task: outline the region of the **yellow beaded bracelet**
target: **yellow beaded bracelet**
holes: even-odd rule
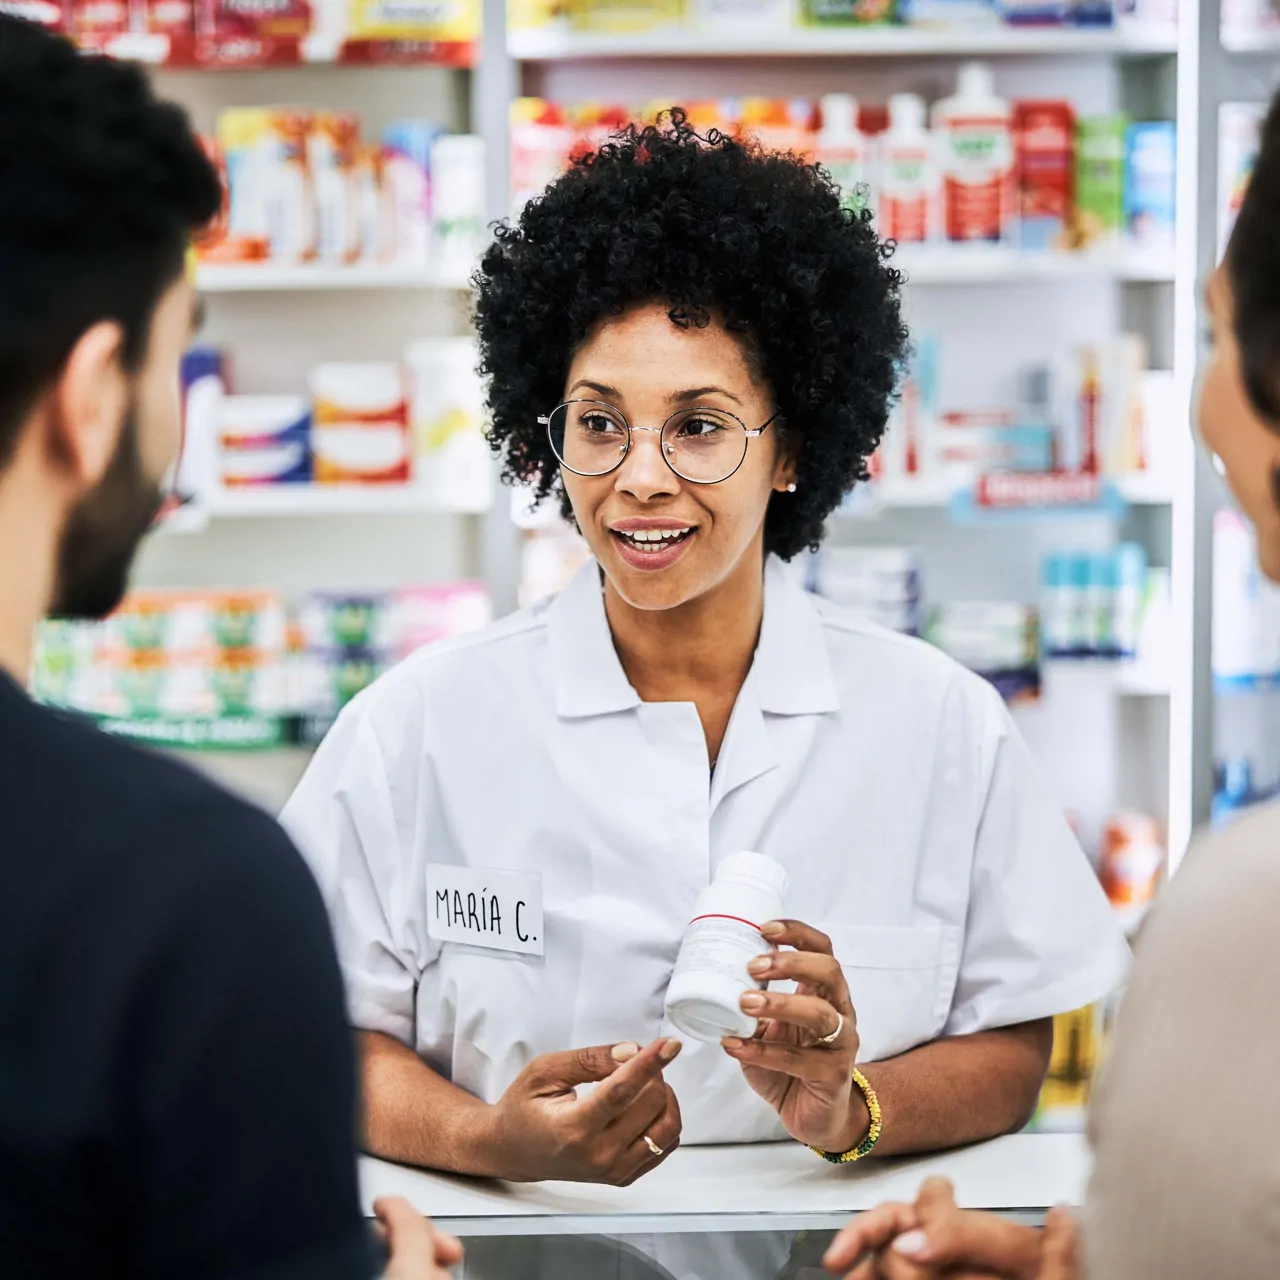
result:
[[[876,1145],[882,1132],[882,1113],[880,1104],[875,1090],[859,1070],[855,1067],[852,1071],[852,1080],[862,1094],[868,1109],[870,1120],[870,1125],[866,1138],[856,1147],[842,1153],[831,1153],[815,1147],[809,1148],[829,1162],[840,1164],[855,1162],[868,1155]]]

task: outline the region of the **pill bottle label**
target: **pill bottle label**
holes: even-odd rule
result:
[[[675,969],[677,975],[691,970],[704,971],[731,978],[745,990],[756,985],[747,972],[747,964],[765,951],[768,947],[755,925],[725,917],[712,916],[692,921],[681,946]]]

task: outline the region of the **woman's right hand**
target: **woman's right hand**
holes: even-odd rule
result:
[[[680,1042],[671,1038],[657,1040],[643,1049],[632,1043],[540,1055],[529,1063],[493,1108],[488,1127],[502,1177],[512,1181],[566,1180],[627,1186],[662,1162],[679,1144],[681,1121],[678,1102],[661,1074],[680,1051]],[[577,1086],[599,1082],[597,1087],[579,1096]]]

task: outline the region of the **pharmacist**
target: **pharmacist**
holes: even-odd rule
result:
[[[870,226],[844,211],[821,171],[723,139],[700,140],[677,119],[614,146],[552,185],[487,252],[478,287],[477,319],[495,435],[514,474],[563,497],[595,558],[554,601],[412,658],[347,707],[291,800],[283,819],[313,865],[332,915],[363,1059],[368,1144],[384,1157],[477,1175],[631,1182],[684,1143],[799,1141],[836,1160],[947,1147],[1012,1130],[1029,1117],[1047,1064],[1053,1015],[1099,999],[1121,980],[1128,954],[1094,876],[993,689],[936,651],[833,610],[802,592],[785,563],[813,542],[879,442],[905,345],[896,276]],[[758,1037],[679,1046],[663,1016],[664,994],[693,904],[728,852],[762,851],[786,867],[791,890],[758,972],[769,989],[742,1007],[762,1020]]]

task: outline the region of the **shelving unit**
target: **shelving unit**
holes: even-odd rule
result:
[[[507,49],[517,62],[553,62],[647,58],[857,58],[1078,56],[1149,57],[1175,54],[1177,41],[1168,33],[1138,30],[1028,29],[995,26],[973,30],[940,30],[904,27],[818,28],[761,36],[755,33],[703,32],[679,28],[624,36],[566,31],[519,30],[508,33]]]

